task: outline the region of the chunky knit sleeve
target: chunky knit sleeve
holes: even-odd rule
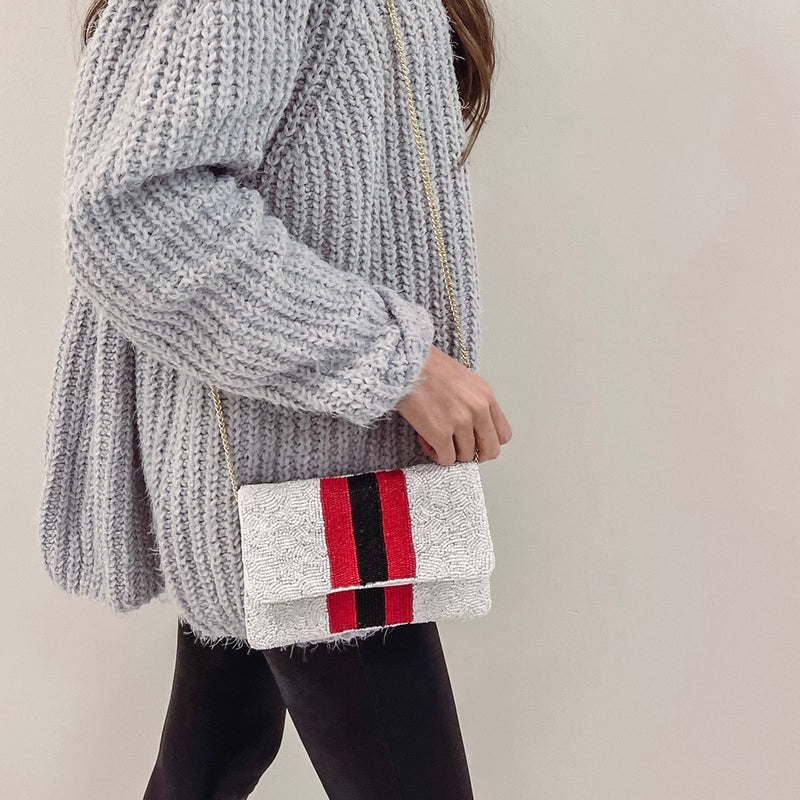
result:
[[[434,335],[429,311],[392,290],[335,267],[290,234],[280,219],[268,212],[261,194],[241,181],[260,166],[269,139],[289,99],[301,54],[304,19],[310,0],[109,0],[82,60],[67,135],[63,205],[67,267],[78,285],[135,346],[170,366],[231,393],[267,400],[285,407],[333,415],[367,426],[389,412],[419,377]]]

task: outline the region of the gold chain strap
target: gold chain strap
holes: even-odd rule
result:
[[[433,188],[423,142],[419,126],[415,103],[410,80],[401,30],[394,0],[386,0],[390,15],[398,52],[402,76],[404,81],[411,121],[431,218],[433,225],[437,248],[443,272],[451,310],[456,329],[462,361],[467,368],[472,368],[462,332],[459,313],[442,230],[437,203]]]
[[[210,386],[214,403],[216,416],[221,438],[234,499],[238,502],[238,486],[235,474],[227,428],[219,392],[217,386]]]
[[[438,253],[443,273],[451,311],[455,325],[461,361],[468,368],[472,368],[464,338],[439,214],[438,206],[433,188],[422,136],[420,131],[415,102],[410,79],[402,33],[394,0],[386,0],[390,17],[407,98],[408,107],[424,186]],[[238,501],[238,489],[231,452],[228,433],[218,387],[210,386],[234,498]],[[480,460],[477,447],[472,461]]]

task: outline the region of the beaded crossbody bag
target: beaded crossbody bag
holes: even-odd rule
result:
[[[218,387],[210,387],[241,529],[246,639],[251,647],[260,649],[349,638],[385,627],[450,618],[483,617],[491,608],[490,575],[494,567],[494,553],[480,476],[477,448],[473,460],[447,466],[436,463],[421,463],[399,469],[237,486],[224,412]],[[458,340],[462,364],[471,367],[461,327],[438,211],[419,127],[395,0],[387,0],[426,195]]]

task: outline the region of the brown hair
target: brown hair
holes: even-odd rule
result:
[[[462,107],[462,115],[466,123],[466,131],[471,132],[458,165],[463,166],[487,118],[490,104],[491,84],[495,66],[494,31],[494,21],[485,0],[442,0],[449,15],[453,37],[454,64]],[[81,46],[85,46],[92,34],[102,11],[108,0],[93,0],[83,22],[81,34]]]

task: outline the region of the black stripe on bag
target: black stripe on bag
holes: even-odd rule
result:
[[[365,588],[355,589],[357,624],[359,628],[385,626],[385,593],[383,587],[369,587]]]
[[[374,472],[348,476],[348,487],[360,582],[363,586],[368,583],[388,580],[388,565],[383,530],[381,505],[378,481]]]

